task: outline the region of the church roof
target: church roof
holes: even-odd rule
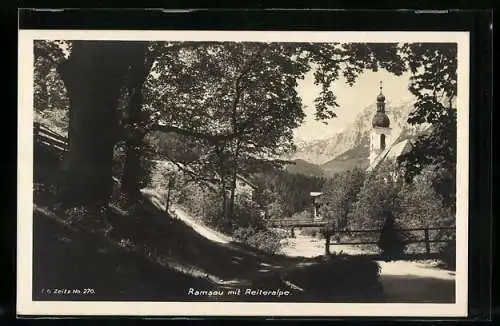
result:
[[[392,146],[387,156],[389,158],[396,158],[402,155],[407,153],[411,148],[411,143],[409,139],[406,139]]]
[[[386,98],[385,97],[381,91],[380,93],[377,97],[377,101],[382,102],[384,102]]]
[[[397,143],[394,143],[389,147],[383,151],[376,157],[374,161],[367,169],[367,171],[371,171],[378,167],[384,160],[389,159],[393,159],[397,158],[406,153],[410,151],[412,147],[412,145],[409,139],[404,140]]]
[[[377,127],[384,128],[388,128],[390,124],[390,122],[389,118],[385,112],[377,112],[374,116],[372,120],[372,125],[375,129]]]

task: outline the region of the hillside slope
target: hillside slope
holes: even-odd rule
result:
[[[342,153],[333,159],[321,165],[325,172],[329,175],[342,172],[357,167],[357,168],[366,169],[369,165],[369,145],[368,138],[364,138],[361,143],[354,147]]]
[[[198,234],[199,227],[189,226],[181,220],[167,216],[153,204],[145,202],[143,207],[138,207],[132,215],[122,214],[117,210],[107,218],[112,227],[108,233],[92,232],[78,224],[72,224],[47,209],[36,206],[34,214],[34,253],[33,300],[114,301],[208,301],[272,302],[276,301],[319,302],[380,302],[384,299],[375,271],[363,283],[349,277],[351,271],[365,265],[375,268],[376,264],[368,260],[346,257],[338,257],[325,264],[322,259],[266,254],[258,250],[246,247],[238,243],[215,240],[208,229]],[[248,288],[254,289],[290,291],[288,296],[234,295],[227,291]],[[337,274],[327,282],[335,291],[327,290],[311,280],[317,279],[316,274],[336,266]],[[191,288],[222,291],[222,295],[193,296],[188,294]],[[71,293],[49,294],[47,289],[90,290],[86,295]]]
[[[286,166],[286,171],[290,173],[301,174],[320,177],[324,175],[324,173],[323,169],[319,166],[301,159],[297,159],[293,161],[296,164],[290,164]]]

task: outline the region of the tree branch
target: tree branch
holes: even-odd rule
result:
[[[172,163],[182,172],[191,176],[191,181],[203,182],[208,186],[214,188],[212,184],[218,182],[218,180],[211,178],[204,177],[187,168],[182,164],[172,159],[168,156],[167,155],[163,155],[168,161]]]
[[[205,140],[212,143],[216,143],[229,140],[233,138],[235,134],[215,134],[199,132],[193,130],[183,129],[175,126],[156,124],[150,127],[151,131],[169,132],[173,132],[182,135],[194,138],[199,139]]]
[[[53,64],[57,66],[60,63],[54,58],[53,58],[49,51],[39,46],[34,45],[34,54],[35,58],[40,57],[48,60]]]

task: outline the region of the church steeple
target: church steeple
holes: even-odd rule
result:
[[[372,122],[372,126],[375,128],[388,128],[390,123],[389,119],[385,112],[385,97],[383,93],[382,92],[383,87],[382,86],[382,81],[380,81],[380,92],[378,96],[377,97],[377,111],[373,118]]]
[[[377,158],[386,148],[389,143],[390,145],[390,134],[391,136],[390,122],[389,118],[386,113],[385,108],[385,97],[383,91],[382,82],[380,82],[380,92],[376,99],[377,110],[373,117],[372,124],[373,128],[371,132],[370,139],[370,153],[369,158],[370,162],[370,166],[374,163]]]
[[[380,112],[385,113],[385,97],[383,94],[382,89],[383,91],[382,81],[380,81],[380,92],[378,96],[377,97],[377,112]]]

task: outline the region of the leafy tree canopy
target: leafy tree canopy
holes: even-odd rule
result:
[[[330,225],[333,229],[341,229],[346,227],[348,222],[347,217],[357,199],[357,196],[363,185],[365,176],[365,172],[360,169],[356,169],[335,175],[326,182],[323,187],[321,199],[320,214],[329,221]]]

